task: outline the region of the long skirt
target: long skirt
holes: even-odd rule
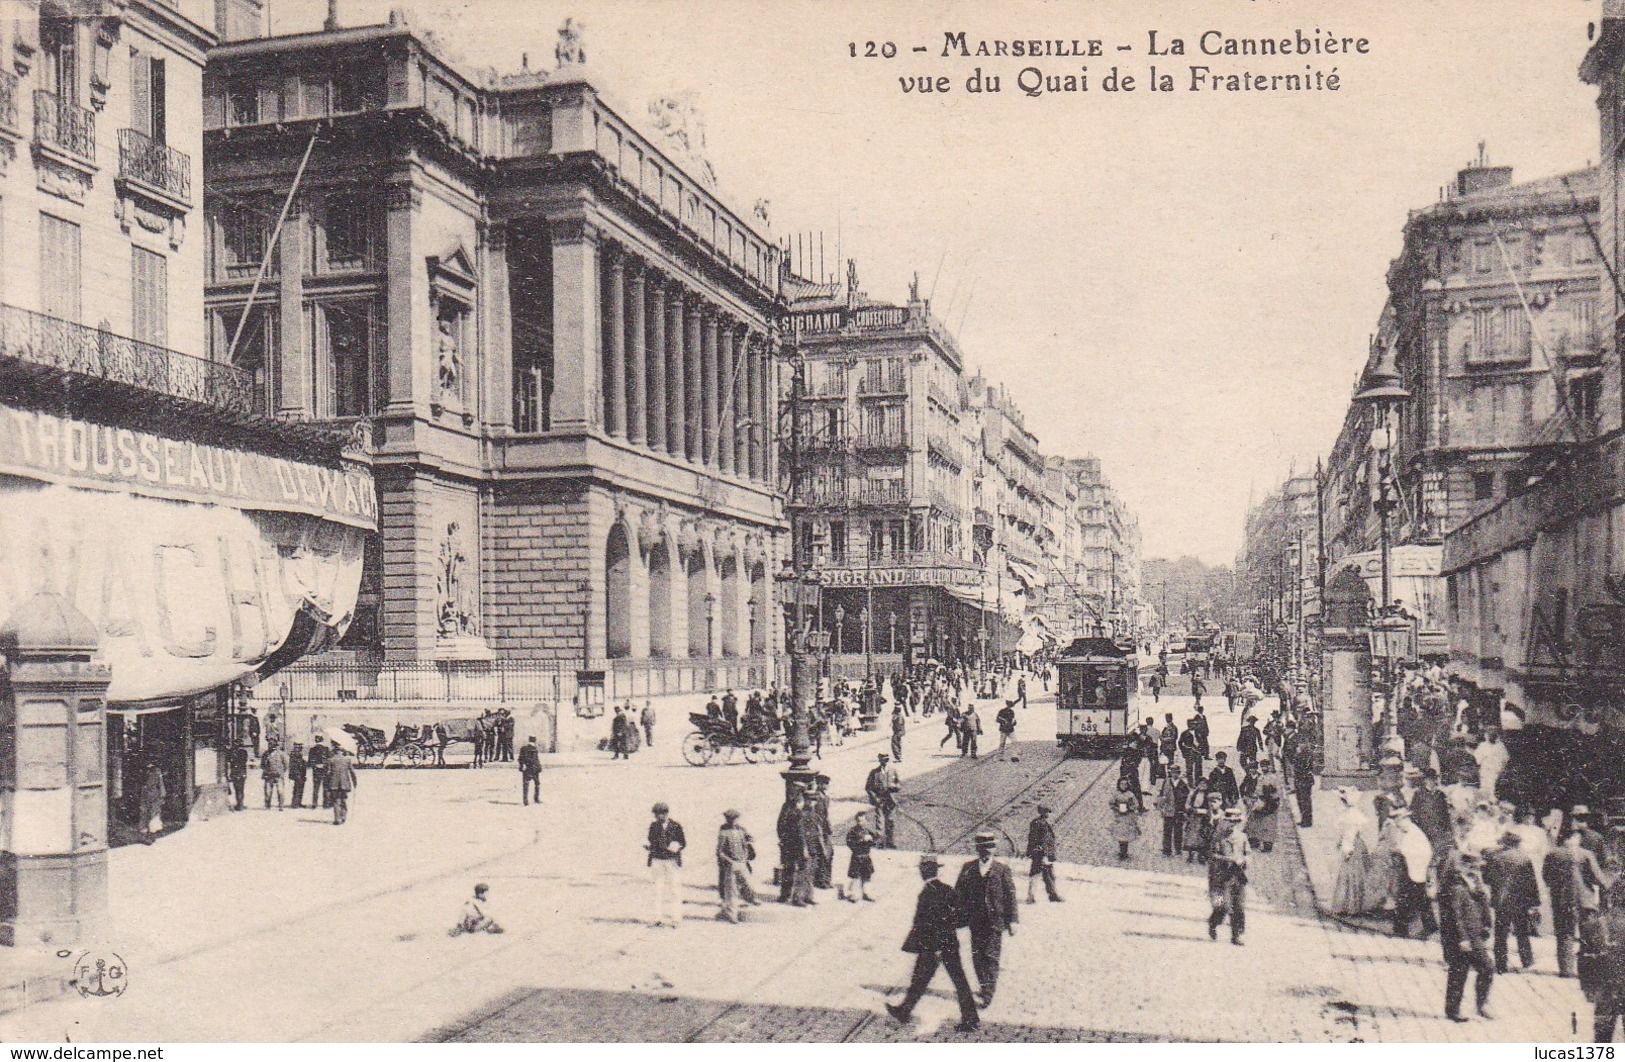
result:
[[[1331,908],[1334,913],[1345,915],[1359,915],[1375,909],[1381,905],[1381,899],[1373,887],[1372,860],[1363,836],[1356,835],[1352,852],[1341,860],[1334,888]]]

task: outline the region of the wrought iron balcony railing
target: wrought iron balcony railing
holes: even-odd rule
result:
[[[34,138],[37,143],[50,147],[88,163],[95,161],[95,114],[42,89],[34,92]]]
[[[132,129],[120,129],[119,134],[119,176],[123,179],[136,182],[187,205],[191,206],[191,161],[188,155]]]
[[[0,128],[10,131],[17,131],[17,97],[20,81],[16,75],[7,71],[0,71]]]
[[[143,390],[235,412],[250,413],[259,411],[253,375],[238,367],[193,356],[21,308],[0,304],[0,357],[139,388]]]

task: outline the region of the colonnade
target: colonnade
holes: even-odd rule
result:
[[[767,334],[616,243],[602,241],[601,320],[604,424],[610,435],[729,476],[769,485],[773,482],[770,425],[773,418],[773,376]]]

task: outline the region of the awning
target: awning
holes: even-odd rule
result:
[[[1046,581],[1037,568],[1021,560],[1014,558],[1007,558],[1007,570],[1026,588],[1040,588],[1046,586]]]

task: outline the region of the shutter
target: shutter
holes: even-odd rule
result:
[[[40,231],[41,268],[41,305],[47,315],[78,323],[80,316],[80,234],[78,225],[42,213]]]
[[[154,140],[167,143],[166,68],[164,59],[152,57],[149,61],[150,71],[151,115],[151,135]]]
[[[132,48],[131,59],[132,99],[131,104],[133,129],[144,136],[153,137],[152,74],[151,58]]]

